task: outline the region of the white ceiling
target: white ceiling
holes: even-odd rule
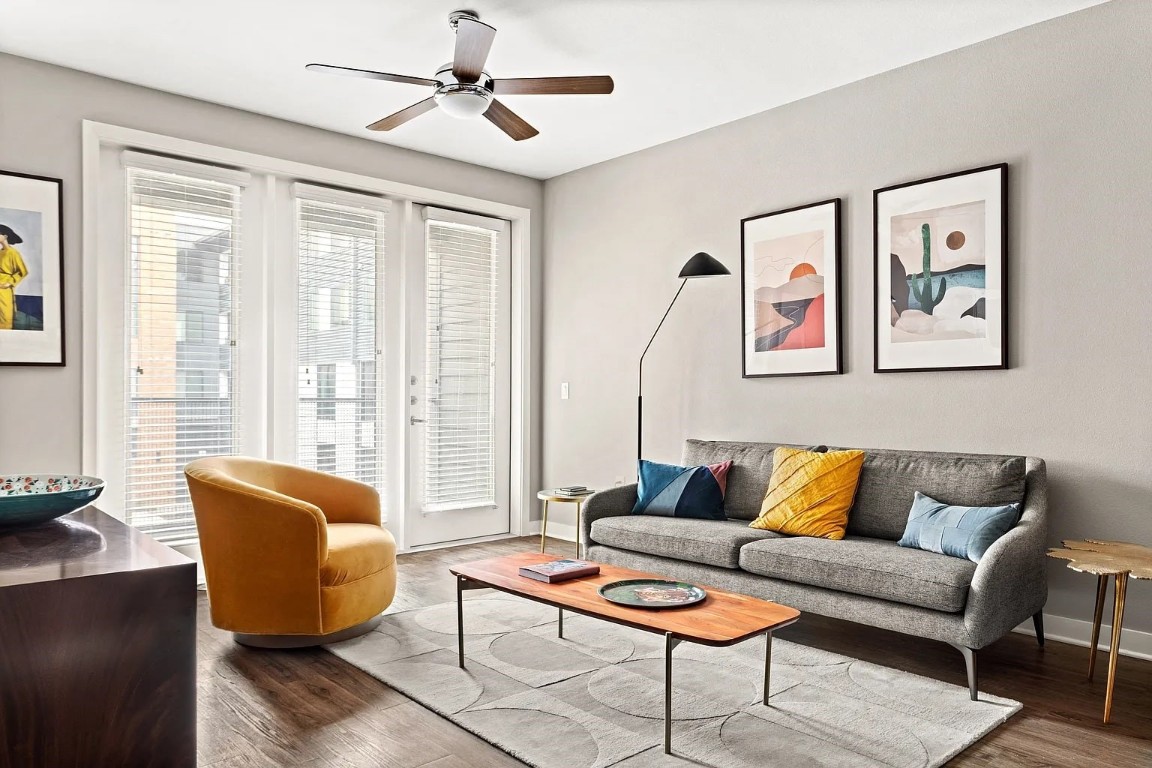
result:
[[[544,179],[709,128],[862,78],[1102,2],[1097,0],[419,0],[5,0],[0,3],[0,50],[159,89],[353,135]],[[427,77],[452,56],[454,37],[446,22],[449,11],[470,7],[499,30],[486,68],[496,77],[610,74],[616,82],[615,94],[604,96],[506,96],[503,101],[542,132],[535,139],[514,143],[485,120],[459,121],[435,110],[387,134],[366,131],[364,125],[431,94],[420,86],[335,77],[304,71],[305,63],[318,62]]]

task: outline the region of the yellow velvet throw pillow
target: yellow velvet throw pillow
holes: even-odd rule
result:
[[[785,534],[838,540],[844,537],[850,509],[853,503],[864,459],[864,452],[857,450],[833,451],[821,453],[779,446],[774,453],[774,465],[768,489],[758,518],[749,526]]]

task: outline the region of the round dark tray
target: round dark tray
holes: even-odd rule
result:
[[[678,608],[696,604],[706,599],[707,593],[704,589],[688,583],[668,580],[652,579],[627,579],[606,584],[600,587],[597,592],[608,601],[625,606],[652,609]]]

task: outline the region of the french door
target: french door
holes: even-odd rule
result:
[[[101,507],[166,542],[195,549],[195,522],[183,477],[184,464],[204,455],[243,454],[298,464],[371,483],[381,491],[384,520],[406,549],[510,532],[511,398],[511,267],[509,226],[505,220],[423,206],[400,198],[335,189],[265,172],[245,171],[110,148],[100,154],[99,268],[92,270],[101,335],[94,366],[95,441],[87,469],[109,481]]]
[[[418,205],[412,229],[417,247],[411,250],[408,292],[414,312],[409,313],[408,441],[409,499],[404,538],[411,547],[506,533],[510,531],[510,257],[509,236],[503,220]]]

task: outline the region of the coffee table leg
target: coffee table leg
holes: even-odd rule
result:
[[[457,577],[457,603],[458,637],[459,667],[465,669],[464,656],[464,640],[463,617],[463,600],[462,600],[464,584],[464,579],[461,577]]]
[[[564,619],[563,609],[561,608],[557,610],[559,610],[558,624],[558,638],[563,639],[564,635],[563,633],[564,627],[563,623]]]
[[[765,653],[763,702],[765,706],[769,706],[770,674],[772,647],[772,631],[765,632],[766,644],[766,649]]]
[[[666,661],[665,670],[666,674],[665,685],[665,719],[664,750],[665,754],[672,754],[671,745],[673,678],[673,651],[681,641],[670,633],[666,633]]]

